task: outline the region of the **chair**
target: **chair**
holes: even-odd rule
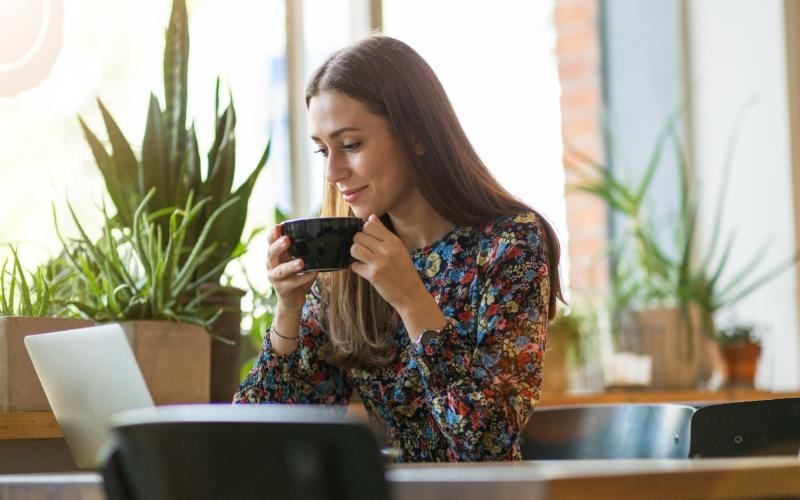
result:
[[[783,455],[797,455],[800,448],[800,397],[780,399],[739,402],[709,405],[698,409],[691,421],[691,436],[690,457],[729,457]]]
[[[205,500],[229,498],[246,500],[271,498],[295,500],[328,499],[359,500],[387,500],[388,496],[383,464],[375,438],[362,424],[322,415],[316,410],[265,405],[260,407],[234,406],[200,406],[164,407],[148,413],[140,411],[126,412],[112,429],[117,447],[109,454],[102,472],[107,496],[111,500],[153,500],[182,499]]]
[[[527,460],[582,459],[667,458],[686,458],[688,454],[690,421],[695,411],[693,407],[676,404],[598,404],[598,405],[551,407],[535,409],[520,437],[520,442],[523,458]]]

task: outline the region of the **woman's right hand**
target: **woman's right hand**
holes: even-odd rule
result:
[[[268,278],[277,295],[278,309],[285,312],[299,314],[305,302],[305,297],[307,292],[317,275],[317,272],[310,272],[302,273],[305,264],[302,259],[293,259],[287,252],[290,244],[289,236],[281,236],[281,225],[276,225],[267,236],[269,245],[267,258]]]

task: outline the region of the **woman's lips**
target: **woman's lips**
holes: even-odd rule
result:
[[[367,187],[364,187],[351,190],[343,191],[342,194],[344,201],[350,204],[354,203],[360,196],[361,194]]]

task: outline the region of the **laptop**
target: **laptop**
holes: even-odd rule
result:
[[[79,468],[97,468],[102,465],[104,447],[111,444],[109,418],[120,411],[138,408],[154,408],[154,404],[125,333],[118,324],[108,324],[93,327],[27,336],[24,340],[28,352],[54,414],[75,462]]]

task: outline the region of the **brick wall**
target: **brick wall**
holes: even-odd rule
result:
[[[556,0],[554,15],[557,37],[556,49],[561,89],[562,134],[565,148],[564,164],[567,187],[566,203],[569,238],[567,251],[570,259],[569,279],[573,299],[590,295],[601,300],[608,285],[608,261],[603,255],[608,234],[607,211],[603,202],[592,196],[576,191],[570,187],[578,180],[575,164],[576,160],[570,150],[578,150],[598,159],[603,160],[603,143],[600,125],[602,113],[601,49],[598,28],[599,0]]]

